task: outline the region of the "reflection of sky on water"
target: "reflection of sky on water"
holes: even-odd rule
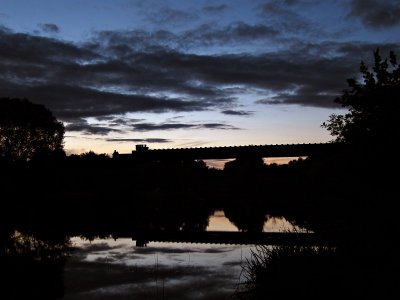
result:
[[[207,228],[205,229],[208,231],[238,231],[238,228],[234,225],[226,218],[223,210],[217,210],[219,211],[215,211],[213,215],[209,218],[209,224]]]
[[[234,225],[226,218],[223,210],[219,210],[214,212],[213,216],[209,217],[209,224],[206,230],[209,231],[238,231],[238,228]],[[294,226],[284,218],[269,217],[264,224],[263,229],[264,232],[281,232],[296,231],[298,232],[303,230],[296,226]]]
[[[232,296],[239,282],[243,282],[241,275],[241,266],[250,256],[251,245],[223,245],[179,243],[149,242],[147,247],[136,247],[136,242],[126,238],[114,239],[97,239],[91,242],[77,238],[71,238],[76,249],[71,257],[66,263],[64,275],[65,293],[64,299],[205,299],[227,299]],[[209,221],[208,231],[237,231],[236,227],[226,218],[223,211],[216,211]],[[293,229],[292,225],[284,219],[269,218],[264,226],[264,231],[285,231]]]
[[[224,299],[232,295],[240,279],[241,265],[250,254],[250,246],[176,243],[166,243],[150,242],[147,247],[136,247],[135,242],[130,239],[97,239],[91,242],[73,237],[72,241],[76,247],[72,257],[67,262],[64,275],[65,289],[65,299],[162,299],[163,292],[165,299]]]
[[[136,247],[135,242],[130,239],[120,238],[115,241],[112,239],[97,239],[91,242],[73,238],[73,243],[80,248],[77,252],[86,262],[98,262],[123,264],[127,266],[169,266],[173,265],[180,266],[209,267],[215,266],[215,260],[218,259],[221,263],[233,261],[240,257],[240,250],[244,248],[249,248],[248,246],[201,244],[179,243],[150,242],[147,247]]]
[[[267,221],[264,223],[263,230],[265,232],[290,232],[295,231],[300,232],[305,230],[301,228],[293,225],[284,218],[269,217]]]

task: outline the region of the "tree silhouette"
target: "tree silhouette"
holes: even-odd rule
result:
[[[349,109],[349,113],[342,115],[332,114],[328,122],[324,122],[322,126],[329,130],[332,136],[337,136],[336,141],[357,144],[363,144],[367,143],[370,145],[374,143],[381,146],[388,145],[398,136],[398,121],[400,110],[400,66],[397,62],[396,54],[391,50],[388,64],[388,59],[382,59],[378,48],[374,53],[374,65],[371,72],[362,60],[360,67],[360,71],[363,79],[361,82],[353,78],[347,80],[349,88],[344,91],[342,96],[335,99],[335,102]]]
[[[60,153],[64,153],[63,149],[64,125],[56,119],[48,109],[42,105],[32,103],[25,99],[0,98],[0,158],[15,161],[19,160],[26,161],[30,160],[36,157],[40,157]]]

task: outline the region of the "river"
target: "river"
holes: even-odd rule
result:
[[[63,277],[64,285],[64,294],[63,299],[205,299],[231,299],[237,287],[244,279],[242,272],[242,266],[250,256],[254,245],[225,245],[213,244],[148,242],[147,247],[136,247],[135,242],[128,238],[108,239],[97,239],[90,241],[75,237],[71,240],[75,249],[65,264]],[[225,217],[223,211],[217,211],[210,217],[207,231],[237,231],[236,227]],[[264,225],[264,231],[284,231],[293,230],[293,226],[284,219],[270,218]]]

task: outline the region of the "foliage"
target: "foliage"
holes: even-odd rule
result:
[[[41,239],[31,234],[26,234],[16,231],[2,240],[0,235],[0,267],[0,275],[2,279],[1,299],[60,299],[63,295],[64,286],[63,275],[65,262],[71,251],[71,243],[68,237],[61,237],[57,241]]]
[[[397,61],[396,55],[392,50],[390,53],[389,63],[387,58],[383,60],[380,55],[378,48],[374,53],[374,65],[371,71],[362,60],[360,70],[363,80],[360,82],[353,78],[347,80],[348,85],[348,89],[344,90],[342,96],[335,99],[335,102],[350,110],[346,115],[331,115],[329,121],[322,124],[323,127],[330,131],[331,135],[336,136],[336,141],[341,142],[366,144],[364,143],[389,144],[398,134],[398,119],[400,111],[400,66]]]
[[[26,161],[39,157],[63,153],[63,149],[64,125],[56,119],[48,109],[42,105],[32,103],[25,99],[0,98],[0,158],[15,161],[19,160]]]
[[[265,166],[262,158],[257,156],[251,156],[247,157],[245,156],[241,156],[243,157],[239,157],[234,160],[227,162],[224,166],[224,170],[225,172],[234,173],[240,173],[244,172],[249,173],[253,173],[262,171],[264,167]]]
[[[265,299],[268,297],[272,299],[278,298],[301,297],[299,298],[315,296],[326,298],[328,291],[332,291],[333,288],[339,288],[337,279],[341,276],[340,267],[337,263],[336,259],[337,257],[335,249],[327,247],[275,246],[266,246],[260,245],[251,251],[251,256],[242,267],[242,274],[245,281],[237,290],[236,295],[242,299]]]
[[[60,234],[56,237],[55,236],[45,239],[40,239],[37,235],[27,234],[15,231],[9,238],[8,246],[6,250],[7,255],[20,255],[29,256],[35,259],[56,259],[68,256],[72,244],[70,240],[66,235]]]

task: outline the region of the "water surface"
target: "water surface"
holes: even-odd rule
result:
[[[75,250],[65,265],[64,274],[64,284],[65,290],[63,299],[210,299],[231,299],[239,283],[244,281],[242,267],[255,245],[222,245],[212,244],[149,242],[146,247],[135,247],[136,242],[128,238],[84,240],[76,237],[71,239]],[[239,231],[227,218],[222,211],[216,211],[209,221],[208,231]],[[293,229],[292,225],[284,219],[270,218],[264,224],[264,231],[285,231]]]

